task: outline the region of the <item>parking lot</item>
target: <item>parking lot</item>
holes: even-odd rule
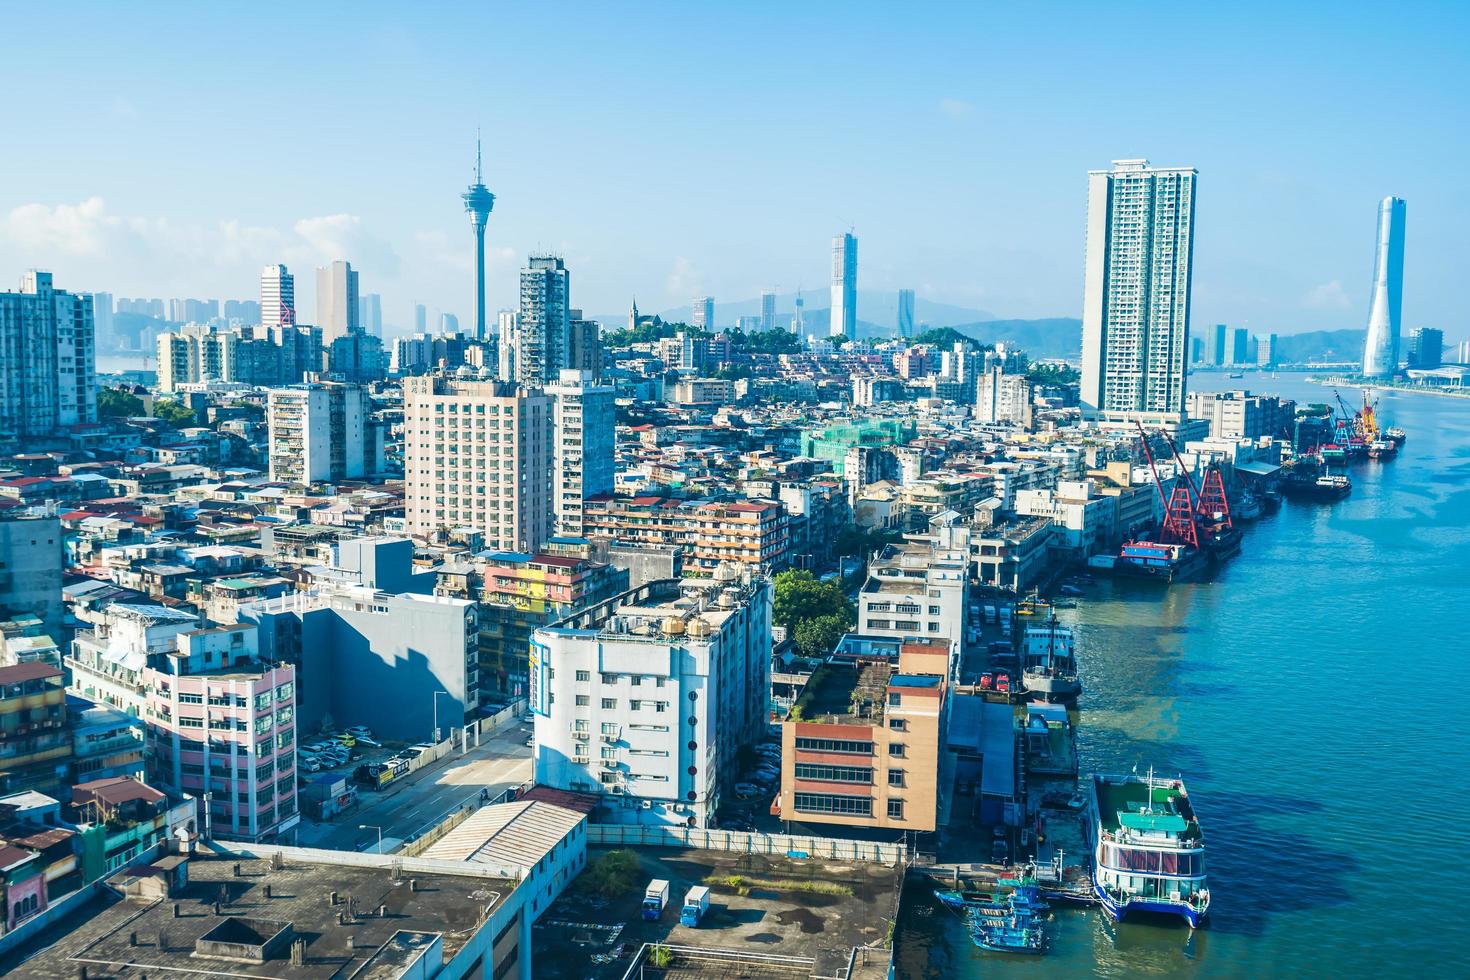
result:
[[[296,843],[301,846],[345,850],[376,848],[380,830],[383,841],[414,839],[458,808],[478,806],[483,796],[492,799],[511,788],[528,784],[532,777],[532,750],[524,744],[531,727],[516,720],[483,737],[481,744],[461,753],[457,748],[443,758],[397,778],[376,790],[359,784],[356,803],[345,812],[323,822],[304,818],[297,831]],[[350,779],[358,766],[379,764],[406,747],[395,743],[365,752],[361,759],[325,770]],[[301,772],[307,782],[320,776]]]
[[[717,825],[722,829],[741,831],[760,830],[770,832],[780,829],[780,819],[769,814],[771,806],[780,789],[780,746],[775,730],[771,736],[757,746],[752,760],[743,768],[739,779],[723,799],[717,818]]]

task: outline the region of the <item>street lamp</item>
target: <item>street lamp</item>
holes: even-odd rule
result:
[[[360,824],[358,829],[375,829],[378,833],[378,841],[376,853],[380,855],[382,854],[382,849],[383,831],[381,826],[373,825],[366,825]]]
[[[433,691],[433,710],[434,722],[432,742],[437,745],[440,740],[440,730],[437,719],[437,698],[440,696],[450,696],[448,691]]]

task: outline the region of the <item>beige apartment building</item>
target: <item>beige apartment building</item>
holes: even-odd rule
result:
[[[465,527],[483,531],[487,548],[533,553],[550,537],[552,520],[552,402],[545,393],[498,381],[461,381],[436,375],[404,379],[405,508],[410,533],[422,537]]]
[[[783,723],[780,813],[785,821],[919,832],[936,831],[941,807],[941,764],[947,708],[947,674],[951,648],[948,642],[902,642],[849,635],[833,657],[814,671]],[[889,648],[899,646],[896,662]]]

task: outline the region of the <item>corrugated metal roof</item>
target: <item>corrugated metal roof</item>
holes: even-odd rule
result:
[[[538,862],[577,825],[584,819],[581,813],[543,802],[523,800],[481,808],[420,855],[429,859],[467,862],[492,868],[530,868]]]

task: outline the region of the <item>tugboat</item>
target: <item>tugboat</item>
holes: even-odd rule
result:
[[[1394,426],[1387,428],[1384,432],[1385,438],[1397,446],[1402,447],[1406,440],[1406,432],[1402,428]]]
[[[1149,775],[1093,775],[1088,826],[1094,851],[1093,887],[1105,911],[1116,922],[1133,913],[1145,912],[1181,916],[1192,929],[1202,924],[1208,915],[1210,899],[1205,870],[1203,836],[1181,779],[1156,779],[1151,769]]]
[[[1398,445],[1390,439],[1385,438],[1373,441],[1370,446],[1368,453],[1369,457],[1376,460],[1394,459],[1398,452]]]
[[[1070,628],[1060,625],[1054,615],[1047,623],[1027,625],[1022,643],[1022,686],[1027,693],[1036,696],[1041,700],[1073,703],[1082,691],[1075,659],[1074,636]]]

